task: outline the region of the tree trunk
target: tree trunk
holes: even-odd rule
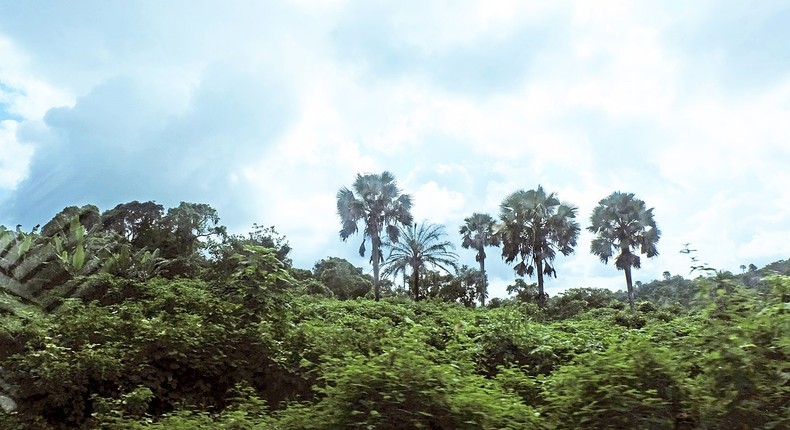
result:
[[[415,301],[419,301],[420,298],[419,293],[419,273],[417,269],[418,268],[413,268],[413,272],[412,276],[413,280],[412,282],[413,286],[413,297]]]
[[[634,293],[633,289],[632,280],[631,268],[632,267],[628,266],[624,268],[627,286],[627,291],[630,309],[633,313],[634,310]]]
[[[480,258],[480,271],[481,281],[480,286],[481,296],[480,294],[481,307],[485,307],[485,303],[487,290],[487,285],[485,273],[485,258]],[[482,254],[482,248],[478,252]]]
[[[534,261],[536,268],[538,280],[538,289],[539,295],[538,300],[538,304],[540,308],[545,308],[544,278],[543,280],[543,268],[542,259],[535,257]]]
[[[375,301],[380,301],[380,286],[379,273],[380,251],[380,238],[376,235],[371,235],[372,249],[373,274],[374,288],[374,295]]]

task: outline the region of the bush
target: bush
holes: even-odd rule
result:
[[[67,300],[57,313],[46,316],[47,326],[27,342],[25,352],[9,357],[4,364],[7,379],[19,388],[18,401],[20,419],[29,424],[43,420],[55,428],[80,426],[89,421],[99,404],[107,399],[125,399],[141,407],[126,412],[131,415],[160,414],[173,410],[182,402],[213,408],[224,408],[227,390],[242,380],[260,388],[276,385],[279,372],[274,360],[270,323],[251,317],[243,305],[226,302],[212,295],[201,281],[160,279],[136,284],[135,300],[123,300],[124,291],[109,289],[105,295],[115,297],[104,307],[98,301],[86,304],[74,299]],[[135,401],[148,391],[152,395],[144,402]],[[117,287],[126,290],[128,284]]]
[[[297,429],[375,428],[380,430],[414,428],[463,429],[520,429],[541,427],[534,410],[524,404],[513,394],[502,389],[497,382],[479,376],[462,374],[457,366],[436,363],[424,344],[412,336],[405,336],[401,342],[381,353],[369,357],[361,354],[348,354],[341,358],[330,360],[325,364],[321,388],[316,388],[322,400],[312,405],[294,405],[280,415],[278,423],[280,429]]]
[[[550,376],[544,386],[544,395],[548,403],[546,407],[559,429],[673,429],[676,416],[684,410],[683,372],[678,367],[674,356],[667,350],[652,345],[646,340],[635,338],[613,346],[599,354],[591,353],[579,355],[571,365],[565,366]]]
[[[645,326],[647,321],[644,315],[638,312],[634,312],[621,310],[615,314],[614,319],[615,323],[624,327],[635,329],[639,329]]]

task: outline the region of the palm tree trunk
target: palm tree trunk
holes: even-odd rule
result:
[[[540,308],[545,308],[545,299],[544,286],[542,258],[536,257],[534,259],[535,267],[537,272],[538,284],[539,295],[538,300],[538,304]]]
[[[627,287],[627,291],[630,309],[633,313],[634,310],[634,294],[632,282],[632,275],[630,266],[626,266],[624,270],[626,279]]]
[[[487,285],[485,273],[485,258],[480,258],[480,274],[481,278],[480,289],[480,295],[481,307],[485,307],[485,302],[487,290]]]
[[[413,278],[412,282],[413,286],[413,297],[415,301],[419,301],[420,300],[419,291],[419,273],[417,269],[418,268],[413,268],[413,272],[412,276]]]
[[[379,277],[380,247],[380,240],[377,234],[371,235],[372,249],[373,274],[374,288],[374,295],[375,301],[380,301],[380,281]]]

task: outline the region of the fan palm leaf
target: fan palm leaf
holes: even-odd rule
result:
[[[401,193],[394,176],[386,171],[380,174],[357,174],[351,189],[342,186],[337,193],[337,212],[341,220],[340,238],[344,241],[356,234],[362,229],[362,239],[359,249],[360,256],[365,256],[367,249],[366,244],[369,239],[371,246],[371,256],[370,261],[373,267],[374,276],[374,291],[376,300],[380,300],[379,268],[384,259],[381,250],[383,233],[390,242],[397,243],[399,234],[397,226],[401,224],[408,225],[412,224],[411,208],[412,204],[411,196]]]
[[[553,275],[556,279],[556,271],[553,262],[558,252],[566,256],[573,252],[576,245],[580,229],[578,224],[575,220],[577,208],[570,204],[561,202],[554,193],[547,194],[540,185],[534,190],[519,190],[508,196],[500,206],[501,225],[498,230],[502,244],[502,256],[506,263],[518,262],[513,267],[519,276],[532,276],[536,274],[538,279],[539,301],[541,305],[545,304],[544,275]]]
[[[637,199],[633,193],[615,192],[600,201],[593,211],[591,217],[591,226],[587,229],[596,235],[591,244],[591,253],[599,257],[604,264],[614,257],[615,267],[625,272],[626,282],[630,307],[634,310],[634,296],[631,273],[632,268],[641,269],[641,260],[639,253],[650,258],[658,255],[657,244],[661,234],[655,222],[652,208],[647,209],[644,201]]]

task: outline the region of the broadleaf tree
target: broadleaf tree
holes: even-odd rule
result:
[[[641,268],[641,257],[637,254],[642,254],[650,258],[659,255],[656,246],[661,234],[654,219],[653,208],[647,209],[644,201],[637,199],[633,193],[614,192],[600,201],[591,214],[591,226],[587,229],[596,235],[591,244],[591,253],[599,257],[604,264],[617,253],[614,261],[617,269],[625,272],[628,297],[630,308],[634,311],[634,293],[631,268]]]
[[[493,246],[496,247],[500,245],[500,238],[495,233],[494,229],[496,222],[489,214],[473,213],[471,216],[464,219],[464,224],[460,227],[459,232],[462,236],[462,247],[466,249],[472,249],[476,250],[475,260],[479,263],[480,267],[479,298],[482,306],[485,306],[485,301],[488,295],[487,286],[487,279],[485,269],[485,260],[486,258],[485,247]]]
[[[502,223],[498,230],[502,243],[502,256],[507,264],[520,260],[513,268],[519,276],[530,275],[537,275],[538,285],[538,299],[540,307],[545,305],[544,274],[556,277],[556,271],[553,262],[558,252],[566,256],[573,252],[580,230],[579,224],[575,220],[577,208],[571,204],[561,202],[554,193],[547,194],[540,185],[534,190],[519,190],[508,196],[500,206],[500,218]]]
[[[370,261],[373,267],[374,295],[376,300],[380,299],[381,288],[379,275],[380,265],[383,261],[382,248],[382,237],[383,233],[393,243],[398,241],[399,232],[398,225],[410,225],[413,220],[411,213],[412,201],[411,196],[400,191],[393,173],[385,171],[380,174],[358,174],[352,186],[353,190],[346,187],[341,187],[337,194],[337,211],[341,221],[340,237],[344,242],[351,236],[359,232],[361,222],[363,239],[359,249],[360,256],[364,256],[366,252],[366,243],[369,239],[371,243],[371,257]]]

